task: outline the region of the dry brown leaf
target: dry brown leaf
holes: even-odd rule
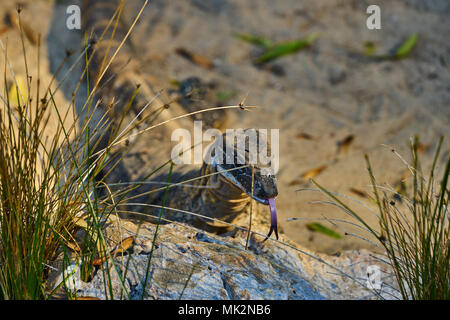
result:
[[[300,140],[302,139],[309,140],[316,140],[316,137],[312,136],[309,134],[302,132],[300,133],[295,137]]]
[[[368,196],[366,192],[352,187],[352,188],[349,189],[349,191],[355,194],[356,194],[361,197],[367,198]]]
[[[111,254],[114,255],[120,254],[126,252],[132,245],[134,240],[133,236],[130,236],[121,241],[121,242],[115,249]]]
[[[184,48],[177,48],[176,51],[177,54],[183,57],[196,64],[200,65],[209,69],[212,69],[214,66],[213,62],[209,59],[205,57],[189,51]]]
[[[95,259],[92,261],[92,265],[98,267],[99,267],[106,261],[106,257],[103,257]]]
[[[297,179],[295,179],[288,183],[288,186],[293,186],[298,185],[302,183],[303,182]]]
[[[351,134],[347,136],[342,140],[341,140],[336,143],[337,145],[337,153],[339,153],[342,151],[343,151],[347,150],[352,143],[354,139],[354,135]]]
[[[316,168],[309,170],[304,173],[303,173],[301,177],[304,179],[311,179],[315,177],[321,173],[321,172],[327,168],[327,166],[325,165],[323,165]]]
[[[109,252],[113,256],[126,252],[132,245],[134,241],[134,240],[133,236],[129,236],[121,241],[114,249]],[[93,260],[91,265],[99,267],[106,261],[107,257],[108,256],[104,256]]]

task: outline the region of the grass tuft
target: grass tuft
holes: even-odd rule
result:
[[[84,107],[84,115],[75,116],[72,124],[69,117],[76,115],[75,97],[68,108],[57,104],[55,94],[61,83],[54,89],[52,85],[61,67],[42,93],[42,80],[38,71],[36,76],[29,73],[26,48],[22,31],[21,37],[26,77],[15,75],[6,47],[0,40],[5,62],[3,74],[4,92],[0,94],[1,101],[0,110],[0,299],[51,299],[59,289],[64,288],[68,298],[75,298],[65,279],[55,287],[46,285],[51,271],[55,269],[55,264],[65,270],[74,270],[79,267],[82,281],[90,281],[96,268],[93,262],[100,257],[111,257],[103,232],[103,225],[119,203],[111,192],[100,197],[98,189],[104,186],[106,175],[99,175],[115,158],[111,157],[112,143],[127,134],[134,126],[130,125],[128,129],[120,132],[112,127],[111,122],[104,118],[98,122],[93,121],[98,105],[92,104],[97,85],[89,92]],[[86,67],[77,87],[85,81],[89,82],[87,47],[76,61],[82,61],[86,56]],[[99,143],[107,134],[108,144],[99,150]],[[37,60],[33,62],[40,68],[40,42],[39,38]],[[64,273],[64,279],[71,276],[71,271]],[[49,137],[49,127],[56,132]],[[20,11],[17,18],[20,24]],[[113,291],[109,288],[111,299]]]
[[[413,178],[412,193],[411,197],[401,196],[406,203],[406,209],[401,207],[389,196],[388,191],[398,195],[394,190],[387,190],[387,188],[378,186],[368,156],[365,156],[368,171],[373,189],[374,199],[379,212],[379,229],[371,226],[355,211],[341,201],[339,197],[324,188],[314,181],[317,187],[329,197],[338,206],[358,221],[371,235],[375,237],[385,251],[395,275],[401,295],[404,299],[425,300],[450,300],[450,243],[449,239],[450,221],[448,207],[449,194],[448,183],[450,171],[450,155],[448,155],[441,178],[436,178],[436,167],[444,137],[440,139],[429,175],[426,180],[422,172],[418,151],[420,144],[417,135],[411,144],[412,164],[408,166]]]

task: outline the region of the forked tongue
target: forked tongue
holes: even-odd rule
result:
[[[275,231],[276,239],[278,240],[277,221],[277,213],[275,203],[275,199],[273,198],[269,198],[268,201],[271,214],[271,225],[270,230],[264,241],[266,241],[271,235],[273,231]]]

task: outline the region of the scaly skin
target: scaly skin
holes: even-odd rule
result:
[[[252,228],[254,230],[266,233],[270,223],[268,207],[258,204],[250,205],[251,183],[248,179],[251,174],[251,168],[247,168],[231,171],[232,177],[219,174],[193,181],[187,186],[170,187],[165,207],[184,210],[180,212],[164,209],[163,222],[168,220],[188,223],[208,231],[221,234],[229,231],[233,228],[216,220],[245,227],[249,226],[249,215],[252,206]],[[102,99],[101,105],[110,111],[110,118],[114,120],[128,103],[136,89],[137,83],[141,86],[131,108],[130,120],[149,101],[155,96],[149,74],[140,74],[139,66],[141,62],[133,47],[131,39],[127,39],[99,84],[98,96]],[[96,40],[92,43],[95,49],[89,69],[92,79],[97,80],[109,59],[104,60],[105,55],[111,57],[119,46],[130,26],[123,17],[121,17],[111,42],[112,26],[100,42],[99,39],[121,1],[84,0],[84,30],[88,36],[93,35]],[[169,119],[184,107],[185,113],[195,110],[192,101],[186,96],[188,91],[193,89],[194,93],[201,94],[203,89],[201,82],[191,78],[180,86],[180,104],[174,103],[160,115],[157,122]],[[254,178],[254,194],[261,193],[259,200],[277,196],[277,192],[273,177],[266,177],[256,174]],[[146,143],[141,140],[131,147],[140,151],[149,145],[154,146],[160,138],[170,136],[170,132],[176,128],[176,124],[166,126],[153,130],[151,140]],[[179,182],[216,172],[217,167],[213,165],[204,165],[201,170],[195,169],[185,173],[175,172],[172,182]],[[113,172],[109,179],[113,182],[120,180],[133,180],[132,171],[124,160]],[[226,121],[226,115],[222,111],[208,118],[206,113],[202,114],[205,129],[209,127],[223,128]],[[157,154],[168,153],[167,146],[161,146],[162,150],[150,151],[144,163],[156,163]],[[140,198],[140,202],[161,204],[164,192],[160,192],[149,198]],[[138,207],[132,209],[158,216],[160,209]],[[185,212],[192,212],[216,219],[212,220],[192,215]],[[240,187],[236,185],[236,178],[247,177],[241,183]],[[166,176],[160,175],[155,181],[167,181]],[[140,187],[136,192],[146,192],[149,188]],[[108,107],[114,102],[114,108]],[[232,165],[224,170],[231,168],[236,165]],[[160,188],[160,186],[150,188]]]

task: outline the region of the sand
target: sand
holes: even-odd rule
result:
[[[450,82],[449,3],[445,1],[345,1],[251,0],[177,1],[153,0],[145,11],[131,38],[142,75],[146,76],[154,89],[173,88],[173,82],[195,76],[206,82],[213,82],[215,93],[235,92],[226,104],[238,104],[248,92],[247,104],[260,106],[256,111],[230,111],[229,128],[256,128],[279,129],[280,168],[277,175],[279,194],[276,200],[280,226],[291,239],[314,250],[330,253],[357,248],[374,248],[372,244],[344,232],[362,234],[361,230],[345,224],[338,228],[320,218],[352,220],[341,209],[328,204],[310,203],[327,199],[316,191],[300,190],[314,187],[306,178],[314,176],[317,182],[332,191],[349,196],[371,208],[375,205],[365,196],[371,192],[363,154],[369,154],[379,184],[393,186],[404,176],[405,164],[391,151],[392,147],[409,162],[408,144],[413,134],[419,134],[423,145],[424,168],[428,167],[440,135],[450,136]],[[81,32],[64,29],[65,10],[69,2],[21,1],[26,4],[24,14],[29,24],[44,35],[47,64],[45,72],[52,74],[67,49],[81,50]],[[276,60],[263,67],[254,66],[252,59],[262,53],[260,48],[233,38],[233,32],[257,34],[276,42],[301,38],[312,33],[319,33],[319,38],[311,48]],[[396,61],[375,61],[362,56],[365,41],[374,42],[378,54],[387,53],[407,39],[414,32],[419,33],[419,43],[408,58]],[[381,30],[369,30],[366,26],[366,7],[377,2],[381,8]],[[212,69],[189,61],[176,53],[176,48],[183,48],[207,58],[214,64]],[[344,236],[339,240],[307,230],[308,222],[321,222]],[[374,226],[377,222],[376,214],[354,201],[353,206]],[[141,1],[133,1],[124,13],[129,21]],[[1,15],[14,6],[14,1],[2,1]],[[73,82],[64,86],[67,101],[71,96]],[[0,35],[1,40],[16,35],[13,30]],[[450,145],[447,138],[442,151],[448,155]],[[287,218],[299,218],[304,220],[287,222]],[[441,166],[444,160],[443,155],[438,161]]]

